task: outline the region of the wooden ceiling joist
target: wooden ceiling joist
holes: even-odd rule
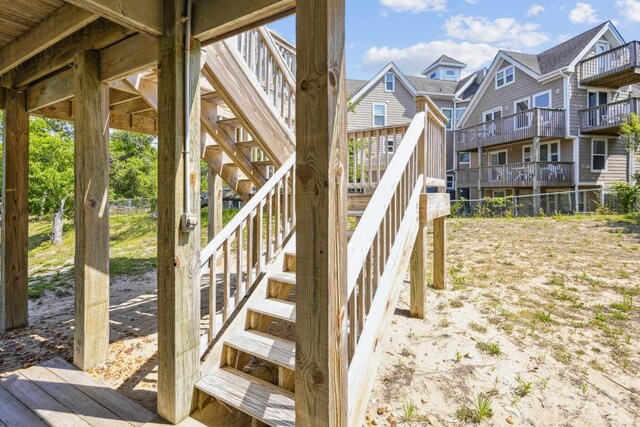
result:
[[[32,57],[79,30],[99,18],[98,16],[88,11],[79,8],[71,4],[67,4],[46,18],[41,22],[27,31],[21,36],[0,50],[0,74],[3,74]]]
[[[27,93],[27,107],[28,111],[33,111],[69,99],[73,97],[73,78],[74,70],[71,68],[59,73],[28,88]]]
[[[68,2],[108,19],[121,25],[152,37],[156,37],[162,35],[163,31],[163,5],[161,0],[142,0],[128,1],[124,2],[120,0],[67,0]]]
[[[192,32],[193,36],[204,44],[213,42],[234,35],[252,28],[281,18],[294,13],[296,0],[199,0],[193,4],[193,25]]]
[[[100,52],[100,75],[102,81],[109,82],[122,79],[133,74],[156,66],[158,57],[158,41],[142,35],[135,35],[105,49]]]

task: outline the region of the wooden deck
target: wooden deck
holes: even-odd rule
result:
[[[0,426],[14,427],[63,426],[94,426],[98,427],[137,426],[151,427],[169,424],[164,420],[87,373],[79,370],[64,360],[56,358],[35,366],[18,371],[0,380]],[[189,417],[179,425],[186,427],[205,425]]]

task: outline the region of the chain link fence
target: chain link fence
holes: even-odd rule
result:
[[[618,193],[612,189],[600,188],[596,189],[548,193],[535,195],[513,196],[498,198],[488,198],[472,200],[455,200],[451,202],[451,213],[453,217],[465,217],[469,218],[476,217],[484,218],[497,217],[521,217],[546,216],[603,213],[626,213],[630,211],[637,212],[639,208],[637,198],[631,206],[626,206]]]

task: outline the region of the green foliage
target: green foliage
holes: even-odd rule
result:
[[[622,125],[620,129],[620,134],[623,140],[625,141],[627,149],[630,152],[636,154],[640,151],[640,116],[634,113],[631,113],[630,118],[626,120]]]
[[[492,402],[492,398],[481,393],[477,397],[473,402],[472,407],[465,405],[459,407],[456,411],[456,417],[459,421],[475,423],[479,424],[493,416]]]
[[[622,213],[629,213],[637,211],[640,206],[640,184],[635,182],[635,184],[624,182],[613,182],[612,186],[621,205]]]
[[[488,353],[492,355],[497,356],[501,355],[502,353],[501,349],[498,343],[487,343],[482,341],[480,341],[476,343],[476,348],[486,353]]]
[[[515,391],[518,396],[523,397],[530,393],[532,391],[533,383],[530,381],[526,381],[521,378],[519,374],[517,375],[516,375],[515,379],[518,384]]]
[[[111,159],[110,172],[110,196],[112,200],[145,198],[153,200],[157,199],[157,151],[154,145],[154,138],[150,136],[131,132],[119,131],[113,131],[110,137],[110,155]]]
[[[348,179],[351,180],[355,178],[355,182],[359,182],[361,178],[362,172],[361,168],[358,167],[364,159],[361,158],[362,146],[363,143],[361,139],[349,139],[348,144],[349,155],[348,170]]]

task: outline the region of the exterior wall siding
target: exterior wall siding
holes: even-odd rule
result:
[[[605,185],[617,181],[627,181],[628,155],[624,142],[618,138],[612,137],[599,137],[580,137],[580,153],[579,158],[580,182],[587,185],[596,183],[600,185]],[[606,167],[606,172],[591,172],[591,149],[592,139],[603,139],[608,141],[608,153]]]

